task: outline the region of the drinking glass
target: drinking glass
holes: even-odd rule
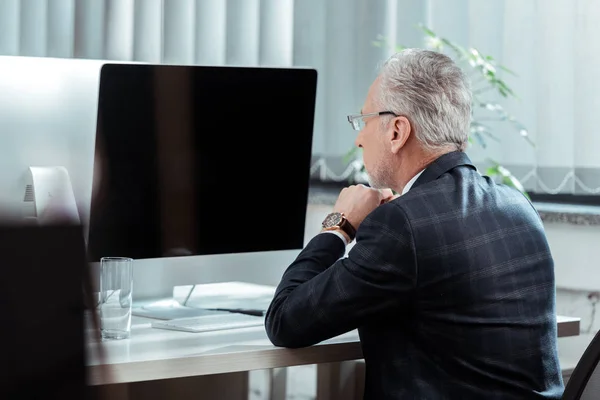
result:
[[[130,258],[118,257],[104,257],[101,259],[100,272],[100,303],[99,303],[102,339],[125,339],[130,337],[131,325],[132,301],[133,277],[133,260]]]

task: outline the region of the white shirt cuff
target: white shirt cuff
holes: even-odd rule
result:
[[[347,247],[348,243],[344,235],[339,232],[333,230],[331,231],[324,231],[320,233],[326,233],[333,234],[340,238],[344,243],[345,247],[346,245]]]

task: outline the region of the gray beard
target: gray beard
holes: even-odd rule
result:
[[[383,183],[376,179],[374,179],[369,173],[368,175],[367,173],[369,186],[375,189],[382,189],[386,188],[386,186],[382,184]]]
[[[390,176],[389,171],[380,168],[372,174],[367,171],[367,175],[369,184],[369,186],[375,189],[385,189],[390,188],[391,180]]]

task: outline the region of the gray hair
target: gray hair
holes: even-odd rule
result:
[[[438,52],[420,49],[407,49],[393,55],[385,62],[380,71],[380,84],[377,102],[382,111],[391,111],[397,114],[406,116],[410,122],[416,137],[427,149],[434,150],[453,145],[462,151],[467,146],[471,116],[471,104],[472,96],[468,79],[459,67],[447,56]]]

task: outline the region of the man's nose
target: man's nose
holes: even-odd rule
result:
[[[362,148],[361,142],[360,139],[360,133],[356,138],[354,144],[355,142],[356,147]]]

